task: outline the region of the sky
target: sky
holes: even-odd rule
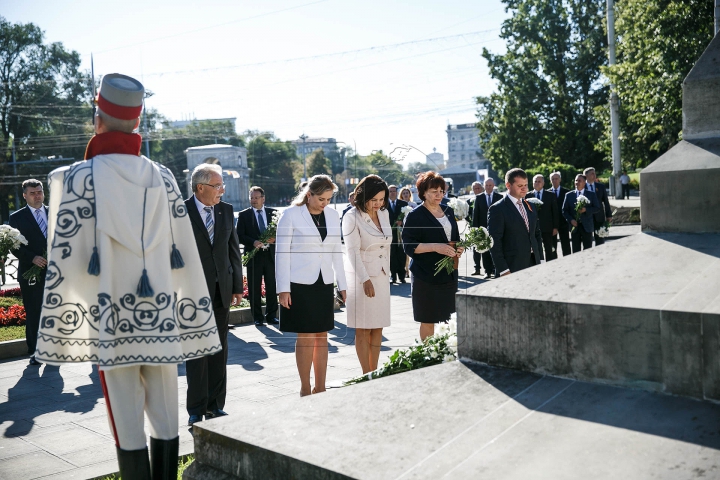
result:
[[[0,0],[0,14],[13,23],[34,23],[44,30],[46,42],[62,42],[66,48],[80,52],[83,68],[89,70],[92,52],[96,76],[117,72],[138,78],[153,95],[146,103],[171,120],[235,117],[238,133],[248,130],[272,131],[282,140],[294,140],[303,133],[311,137],[332,137],[363,154],[382,149],[386,154],[401,145],[413,146],[403,161],[421,161],[435,149],[447,157],[446,125],[475,122],[476,96],[489,95],[495,87],[481,54],[484,47],[495,53],[503,53],[505,44],[499,38],[501,23],[508,16],[500,0],[246,0],[224,1],[155,0],[111,2],[80,0]]]

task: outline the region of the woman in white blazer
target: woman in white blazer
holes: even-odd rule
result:
[[[361,180],[355,190],[355,207],[348,211],[344,217],[342,226],[346,249],[345,264],[349,275],[348,280],[347,326],[355,329],[355,342],[356,350],[363,372],[367,373],[376,369],[380,353],[383,328],[390,326],[390,283],[388,279],[390,268],[390,248],[392,241],[392,229],[389,218],[388,203],[389,192],[387,184],[378,175],[369,175]]]
[[[343,265],[340,219],[339,214],[332,208],[325,208],[338,188],[327,175],[316,175],[305,184],[291,206],[285,210],[278,223],[276,241],[276,280],[280,306],[280,331],[297,333],[296,346],[296,360],[301,382],[300,396],[325,391],[328,351],[327,332],[334,328],[334,282],[337,282],[341,297],[345,301],[347,288]],[[310,368],[314,368],[315,387],[310,389]]]

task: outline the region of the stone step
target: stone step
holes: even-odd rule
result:
[[[720,406],[713,403],[492,367],[474,363],[451,362],[302,398],[292,396],[272,405],[257,405],[239,414],[203,422],[194,426],[196,460],[185,473],[185,480],[226,479],[456,479],[523,479],[689,478],[699,472],[720,472]]]

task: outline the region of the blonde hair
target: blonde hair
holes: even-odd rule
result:
[[[413,201],[413,196],[411,191],[409,187],[405,186],[401,188],[398,194],[398,198],[402,200],[404,200],[403,198],[403,194],[406,190],[408,192],[409,196],[409,201]]]
[[[337,186],[328,175],[319,174],[321,175],[316,175],[310,178],[308,182],[303,183],[297,196],[293,199],[292,204],[298,206],[304,205],[308,203],[307,194],[309,192],[314,195],[320,195],[331,189],[334,194],[339,190]]]

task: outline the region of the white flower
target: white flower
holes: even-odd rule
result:
[[[455,356],[451,354],[447,354],[449,355],[445,355],[443,359],[443,363],[445,363],[450,362],[455,360]]]
[[[412,211],[414,209],[410,206],[409,205],[402,207],[401,212],[402,214],[406,215]]]
[[[609,229],[605,226],[601,226],[600,229],[595,232],[600,238],[607,238],[609,235]]]
[[[438,357],[438,353],[434,350],[430,352],[430,356],[432,359],[436,359]]]
[[[454,197],[448,201],[448,205],[453,209],[454,215],[456,219],[463,219],[468,216],[469,210],[469,206],[466,202]]]
[[[576,199],[577,203],[580,204],[589,204],[591,203],[589,199],[586,196],[582,195],[578,195]]]
[[[535,204],[540,206],[544,204],[540,199],[532,197],[533,198],[528,198],[525,200],[529,203]]]
[[[454,352],[458,351],[457,350],[457,337],[456,335],[452,335],[448,338],[447,343],[448,347]]]

